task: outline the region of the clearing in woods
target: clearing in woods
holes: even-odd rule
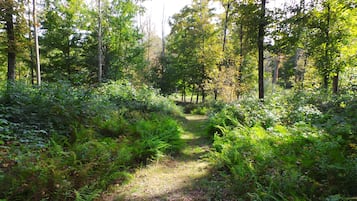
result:
[[[130,200],[135,201],[176,201],[211,200],[226,200],[224,184],[212,173],[210,165],[206,158],[210,148],[210,142],[205,135],[207,117],[200,115],[186,115],[183,125],[184,132],[182,137],[186,144],[181,153],[173,157],[166,157],[139,169],[135,172],[130,182],[122,186],[115,186],[109,193],[102,196],[101,200],[110,201]]]

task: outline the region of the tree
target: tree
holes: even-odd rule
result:
[[[44,77],[47,81],[68,80],[74,83],[79,83],[88,79],[88,72],[85,68],[84,57],[85,53],[83,47],[88,31],[85,28],[86,18],[84,15],[86,8],[85,4],[79,0],[64,1],[56,0],[45,0],[44,15],[42,22],[42,33],[40,40],[43,48],[42,49],[43,62],[42,62]]]
[[[8,65],[7,72],[7,79],[10,81],[15,81],[16,56],[16,43],[15,34],[14,21],[14,17],[16,10],[14,9],[16,6],[16,2],[13,0],[9,0],[11,1],[2,1],[1,0],[0,5],[2,16],[1,15],[2,18],[5,22],[7,38],[7,61]]]
[[[258,35],[258,48],[259,58],[258,62],[259,84],[259,99],[264,99],[264,43],[265,27],[266,23],[265,14],[266,0],[261,0],[261,4],[260,17]]]
[[[41,83],[41,78],[40,61],[40,55],[39,48],[38,37],[38,33],[37,29],[38,25],[37,19],[36,0],[33,0],[33,22],[34,32],[35,48],[36,66],[36,73],[37,83],[40,87]]]
[[[212,22],[213,13],[208,6],[208,1],[196,1],[189,7],[185,7],[180,13],[175,15],[171,21],[172,29],[168,39],[168,52],[170,55],[172,63],[169,68],[176,68],[177,76],[177,85],[181,90],[183,95],[183,99],[185,99],[186,91],[189,87],[194,91],[200,92],[203,101],[205,100],[206,90],[212,89],[210,83],[213,77],[212,73],[215,68],[217,68],[217,64],[220,60],[220,43],[217,36],[217,31],[214,24]]]
[[[98,0],[98,82],[100,83],[102,82],[103,68],[103,47],[102,42],[103,44],[102,31],[102,15],[101,0]]]
[[[14,81],[17,77],[21,78],[21,72],[23,65],[19,62],[16,61],[19,59],[24,60],[25,53],[27,49],[27,45],[28,41],[25,37],[27,30],[26,22],[24,17],[25,11],[24,13],[25,6],[23,1],[19,1],[13,0],[6,1],[2,0],[0,3],[0,24],[4,25],[5,31],[6,39],[4,38],[2,42],[6,48],[0,49],[6,54],[7,60],[7,79],[10,81]]]
[[[316,66],[323,79],[323,85],[325,89],[327,89],[331,79],[333,79],[333,86],[332,88],[334,93],[338,93],[338,85],[339,75],[344,69],[346,67],[348,58],[342,54],[345,47],[351,45],[353,36],[352,33],[353,26],[349,26],[350,22],[356,15],[356,8],[350,1],[325,0],[319,3],[310,13],[312,19],[309,23],[311,31],[310,39],[310,48],[312,51]],[[345,52],[350,56],[354,56],[349,53]]]

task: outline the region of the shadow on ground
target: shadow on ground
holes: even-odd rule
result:
[[[222,200],[228,201],[233,200],[229,192],[230,188],[223,176],[216,174],[208,160],[208,157],[211,146],[211,141],[206,134],[207,122],[207,117],[199,115],[186,115],[186,119],[183,122],[184,133],[182,137],[187,146],[176,156],[164,158],[145,167],[137,171],[134,175],[134,179],[128,184],[114,189],[112,193],[103,196],[101,200],[123,201],[127,200],[138,201],[185,201]]]

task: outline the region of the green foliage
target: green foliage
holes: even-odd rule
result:
[[[213,147],[212,160],[216,165],[217,169],[229,175],[233,184],[233,190],[237,192],[237,196],[249,200],[315,200],[332,199],[338,196],[342,198],[356,195],[355,189],[357,176],[356,171],[356,130],[354,122],[356,118],[356,95],[347,93],[337,97],[324,94],[304,93],[299,92],[294,96],[288,96],[272,98],[263,103],[258,100],[244,100],[234,104],[219,107],[210,117],[211,134],[215,133]]]
[[[180,137],[181,131],[176,121],[175,121],[164,116],[155,116],[151,119],[138,121],[135,127],[136,134],[137,132],[140,137],[138,141],[134,142],[135,152],[138,157],[142,160],[148,158],[153,157],[155,158],[161,156],[166,153],[174,153],[178,151],[182,147],[183,143]]]
[[[171,154],[177,152],[182,144],[180,137],[181,130],[178,124],[169,116],[182,114],[173,102],[165,99],[149,88],[135,89],[129,82],[118,82],[104,85],[98,89],[87,90],[70,86],[64,83],[53,85],[44,85],[38,88],[34,88],[21,84],[14,84],[1,92],[0,101],[0,165],[0,198],[5,198],[11,200],[93,200],[110,184],[121,183],[131,176],[126,172],[137,165],[165,154]],[[151,115],[154,111],[158,116]]]

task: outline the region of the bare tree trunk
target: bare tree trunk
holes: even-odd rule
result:
[[[31,11],[29,8],[28,15],[28,23],[29,33],[28,31],[29,37],[28,41],[30,52],[30,61],[31,77],[31,84],[34,85],[34,75],[35,65],[34,54],[32,42],[33,38],[32,37],[32,33],[31,26],[32,28],[31,15]],[[30,8],[31,1],[29,0],[28,1],[27,3]]]
[[[103,59],[102,36],[102,17],[101,4],[101,0],[98,0],[98,82],[100,83],[102,82],[103,72]]]
[[[36,66],[36,77],[37,85],[41,86],[41,78],[40,61],[40,57],[39,46],[37,30],[38,25],[37,21],[36,4],[36,0],[33,0],[33,16],[34,30],[35,48]]]
[[[193,99],[195,87],[193,85],[191,94],[190,103],[194,102],[193,101]]]
[[[222,51],[225,52],[227,39],[227,33],[228,25],[229,11],[231,3],[232,2],[228,1],[227,6],[225,13],[224,31],[223,40],[223,44]]]
[[[327,7],[328,11],[327,16],[327,27],[325,31],[326,38],[327,42],[326,40],[325,58],[327,63],[327,68],[331,67],[330,66],[329,50],[330,42],[330,37],[329,33],[330,27],[330,5],[328,2]],[[325,71],[324,80],[324,87],[327,91],[328,88],[329,78]]]
[[[274,70],[273,78],[272,80],[272,84],[276,84],[278,80],[280,65],[281,65],[281,61],[282,57],[279,53],[276,59],[276,64]]]
[[[266,0],[262,0],[261,3],[261,14],[259,26],[258,35],[258,50],[259,54],[258,63],[258,71],[259,77],[258,75],[259,91],[259,99],[264,99],[264,48],[265,22],[265,12]]]
[[[339,72],[337,72],[337,73],[333,78],[333,93],[336,94],[338,93],[339,89]]]
[[[8,68],[7,77],[8,81],[15,81],[15,77],[16,59],[16,45],[14,29],[14,19],[13,15],[14,11],[12,5],[9,5],[6,11],[6,17],[5,15],[6,21],[6,30],[8,41]]]
[[[240,60],[238,74],[238,84],[237,95],[237,99],[239,99],[241,90],[242,79],[243,65],[244,58],[242,57],[244,56],[243,49],[243,37],[244,33],[243,28],[243,22],[241,22],[240,25],[240,34],[239,38],[240,44],[240,52],[239,50]]]

